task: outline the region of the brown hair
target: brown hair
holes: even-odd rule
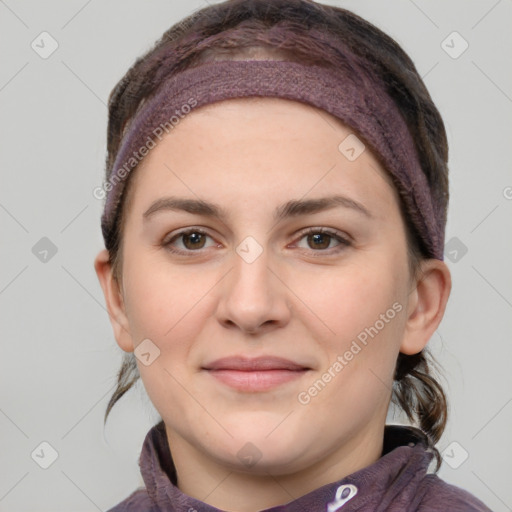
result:
[[[109,100],[109,114],[106,173],[108,179],[126,129],[143,102],[155,94],[162,82],[175,73],[203,62],[243,54],[261,46],[271,53],[279,53],[288,59],[301,62],[329,65],[318,39],[313,40],[310,30],[333,34],[354,53],[363,58],[371,72],[378,75],[406,121],[414,142],[433,197],[443,206],[443,217],[445,221],[448,201],[448,145],[443,121],[412,61],[394,40],[373,25],[353,13],[342,8],[315,3],[311,0],[229,0],[197,11],[166,31],[150,51],[138,58],[112,91]],[[427,436],[440,466],[440,455],[434,447],[444,431],[447,418],[447,400],[442,388],[432,375],[428,352],[424,351],[414,355],[399,354],[396,366],[392,400],[402,408],[411,422],[418,425]],[[121,278],[122,231],[132,175],[125,188],[115,221],[114,235],[107,245],[115,278],[120,282]],[[105,420],[114,405],[135,383],[139,377],[134,354],[125,354],[118,376],[117,388],[113,394],[106,409]],[[404,214],[409,244],[409,258],[412,274],[419,271],[420,261],[428,255],[408,216]],[[280,27],[292,28],[297,35],[292,45],[279,31]]]

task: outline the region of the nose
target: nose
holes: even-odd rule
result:
[[[274,263],[270,268],[268,251],[264,250],[255,261],[246,260],[235,252],[233,256],[233,268],[223,281],[220,297],[216,313],[218,320],[224,327],[232,329],[239,329],[245,333],[256,334],[270,331],[284,326],[289,322],[291,314],[289,303],[288,291]]]

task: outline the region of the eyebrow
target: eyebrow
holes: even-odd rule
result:
[[[278,222],[286,218],[297,217],[303,215],[317,213],[337,207],[342,207],[353,210],[369,218],[373,218],[373,216],[365,206],[354,200],[344,196],[336,195],[316,199],[300,200],[291,200],[276,208],[274,212],[274,220]],[[216,218],[224,222],[228,219],[229,216],[227,211],[219,205],[199,199],[192,199],[173,197],[165,197],[157,200],[144,212],[143,216],[144,222],[157,212],[168,211],[184,211],[193,214]]]

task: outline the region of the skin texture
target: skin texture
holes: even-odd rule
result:
[[[305,104],[273,98],[227,100],[194,110],[150,152],[134,174],[123,231],[121,283],[114,280],[106,251],[100,251],[94,265],[103,289],[116,340],[122,349],[129,352],[147,338],[159,348],[161,354],[149,367],[138,362],[140,374],[148,394],[165,423],[181,490],[220,509],[250,511],[280,505],[375,462],[380,456],[395,364],[399,351],[412,355],[422,350],[440,322],[451,287],[449,271],[442,261],[425,260],[417,277],[410,276],[405,229],[396,194],[386,173],[368,148],[352,163],[337,148],[352,131],[331,115]],[[239,391],[225,385],[201,368],[212,360],[233,355],[252,357],[270,355],[286,358],[311,368],[296,379],[263,392]],[[288,201],[316,199],[337,194],[362,205],[369,215],[347,205],[274,221],[274,210]],[[181,211],[161,210],[144,219],[143,215],[155,201],[167,196],[206,200],[224,208],[227,218],[221,219]],[[348,362],[344,355],[365,329],[382,324],[382,314],[388,320]],[[248,237],[253,237],[263,252],[248,264],[235,249]],[[197,227],[208,233],[205,239],[175,237],[179,229]],[[325,235],[307,237],[306,228],[335,230],[347,243]],[[307,390],[330,369],[331,377],[316,394]],[[164,244],[171,241],[173,247],[189,253],[175,255]],[[340,355],[346,363],[338,372],[333,366]],[[259,460],[249,467],[243,456],[248,454]],[[256,245],[241,245],[253,256]],[[394,307],[396,314],[385,313]]]

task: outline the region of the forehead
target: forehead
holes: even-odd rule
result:
[[[310,140],[317,143],[323,140],[327,144],[332,137],[341,137],[354,131],[340,120],[328,112],[303,102],[272,97],[249,97],[247,98],[235,98],[206,105],[194,110],[181,121],[179,127],[182,136],[198,129],[208,131],[215,127],[214,135],[220,135],[218,129],[222,130],[223,135],[229,134],[233,140],[239,139],[246,140],[252,136],[271,138],[275,140]],[[221,137],[214,137],[218,142],[222,142]]]
[[[181,181],[180,187],[186,192],[187,183],[194,185],[194,190],[187,190],[195,195],[207,195],[229,189],[236,185],[238,195],[265,194],[268,189],[279,189],[301,196],[309,192],[324,192],[337,185],[349,191],[370,189],[384,200],[398,201],[391,179],[374,154],[356,136],[353,130],[331,114],[305,103],[269,97],[262,98],[253,97],[226,100],[207,105],[192,111],[175,126],[142,161],[132,178],[133,183],[130,189],[142,189],[146,194],[152,190],[161,192],[166,183]],[[347,158],[346,149],[362,152],[353,159]]]

